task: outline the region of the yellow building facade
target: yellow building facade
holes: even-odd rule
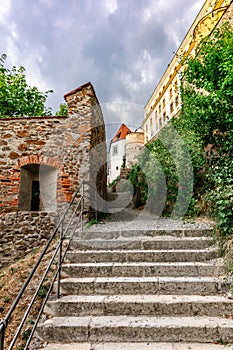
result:
[[[232,14],[233,2],[232,0],[206,0],[204,4],[185,37],[170,63],[168,67],[151,96],[144,109],[144,119],[141,127],[144,129],[144,142],[146,143],[153,139],[168,122],[172,118],[180,112],[181,108],[180,85],[181,85],[180,76],[184,68],[184,66],[181,60],[189,55],[195,55],[197,47],[203,37],[209,35],[212,31],[220,22],[223,18],[227,18],[226,14]]]

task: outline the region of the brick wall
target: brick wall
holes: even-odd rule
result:
[[[37,236],[34,236],[35,242],[40,245],[40,237],[48,235],[51,231],[52,224],[48,226],[47,233],[42,233],[45,229],[43,212],[61,212],[65,204],[71,200],[73,194],[82,179],[89,181],[98,191],[101,197],[106,198],[106,180],[107,176],[106,165],[106,149],[104,121],[100,106],[93,87],[90,82],[68,93],[64,96],[68,105],[69,117],[4,118],[0,120],[0,222],[1,226],[0,245],[4,243],[4,249],[0,254],[4,261],[5,257],[9,255],[9,247],[15,252],[15,242],[24,242],[24,252],[28,252],[28,230],[18,230],[19,226],[25,227],[25,221],[30,223],[29,227],[36,228]],[[40,183],[40,203],[39,210],[32,215],[30,202],[32,195],[32,181]],[[90,201],[86,203],[88,210],[94,196],[92,188],[87,185],[85,189]],[[30,237],[30,247],[34,246],[31,242],[32,237]],[[6,248],[6,242],[10,244]]]
[[[67,103],[69,115],[77,119],[78,123],[76,133],[82,141],[82,145],[79,145],[79,154],[83,157],[79,160],[83,166],[80,169],[80,178],[86,179],[91,183],[92,187],[88,188],[91,200],[94,199],[93,188],[96,188],[101,198],[106,199],[107,189],[107,166],[106,161],[107,157],[106,148],[106,144],[105,125],[101,109],[93,87],[90,82],[74,90],[64,96]],[[102,206],[101,201],[100,202],[99,206]]]
[[[54,228],[56,220],[56,213],[34,212],[22,212],[14,213],[12,212],[0,217],[0,268],[4,267],[20,258],[24,258],[26,254],[30,253],[33,249],[45,244],[47,241]]]

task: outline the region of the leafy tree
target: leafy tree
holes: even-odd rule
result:
[[[202,42],[197,55],[188,59],[187,66],[183,77],[182,92],[182,99],[183,105],[181,117],[185,120],[186,129],[190,129],[194,131],[197,136],[202,140],[205,145],[212,143],[217,147],[223,144],[228,137],[231,130],[233,130],[233,119],[232,115],[233,107],[233,37],[233,32],[229,22],[214,30],[213,34]]]
[[[157,216],[170,216],[175,218],[184,216],[188,208],[193,192],[193,179],[191,158],[186,145],[184,141],[171,125],[163,129],[156,140],[147,144],[139,160],[139,163],[132,168],[129,175],[129,179],[133,185],[135,190],[135,194],[141,199],[143,203],[147,202],[147,208]]]
[[[12,117],[23,116],[30,116],[51,115],[51,108],[46,108],[44,105],[46,101],[48,94],[52,92],[52,90],[47,91],[43,93],[39,91],[37,87],[33,86],[34,87],[29,86],[26,81],[25,68],[21,66],[17,69],[14,65],[11,69],[7,68],[5,64],[7,56],[3,53],[0,58],[0,116],[8,116]]]
[[[68,116],[68,108],[66,103],[60,103],[59,108],[60,109],[56,112],[56,116]]]
[[[196,196],[201,193],[205,200],[205,210],[212,216],[217,219],[220,235],[224,236],[228,236],[233,233],[233,161],[232,157],[233,151],[233,51],[233,30],[229,23],[224,23],[222,26],[214,30],[210,37],[203,40],[199,48],[198,54],[194,57],[190,57],[187,62],[187,68],[184,73],[182,84],[182,109],[180,117],[172,122],[185,138],[191,131],[192,135],[190,142],[191,153],[195,154],[195,149],[202,149],[202,156],[198,159],[194,157],[193,160],[196,176],[199,182],[196,182]]]
[[[190,203],[188,215],[209,215],[217,221],[218,232],[221,238],[230,236],[233,232],[233,111],[233,31],[228,22],[214,30],[210,37],[205,38],[198,48],[198,54],[194,57],[188,57],[186,64],[186,69],[183,75],[181,92],[182,96],[182,108],[179,118],[174,118],[171,122],[171,127],[164,128],[158,136],[157,140],[147,145],[148,152],[144,151],[140,163],[131,170],[130,179],[136,189],[148,189],[147,197],[158,201],[164,194],[159,192],[163,185],[163,181],[166,181],[166,198],[162,215],[173,214],[175,208],[179,214],[177,203],[181,205],[181,211],[183,213],[185,198],[178,199],[180,186],[184,187],[180,193],[191,195],[186,190],[185,186],[187,182],[187,190],[190,191],[191,177],[185,177],[190,171],[185,172],[187,160],[190,156],[192,163],[194,187],[194,193]],[[174,137],[174,127],[184,144]],[[142,170],[146,180],[139,176]],[[185,153],[185,149],[189,151],[189,156]],[[233,248],[233,239],[230,244]]]
[[[134,191],[133,196],[133,202],[135,207],[137,208],[145,204],[148,198],[148,185],[146,180],[145,175],[140,165],[136,164],[134,165],[133,165],[127,178],[133,186]],[[145,153],[144,151],[144,155],[145,157]]]

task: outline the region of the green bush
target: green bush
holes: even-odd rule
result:
[[[135,207],[137,208],[145,204],[147,200],[148,196],[148,186],[145,177],[145,175],[140,166],[140,165],[137,164],[132,167],[130,172],[127,177],[133,186],[133,202]]]
[[[194,172],[194,196],[192,204],[203,204],[199,212],[205,214],[216,220],[219,236],[223,238],[233,233],[233,162],[232,158],[233,150],[233,70],[233,33],[232,28],[229,23],[225,23],[214,31],[209,38],[204,39],[199,48],[198,56],[188,58],[187,63],[187,68],[183,76],[182,85],[182,109],[180,117],[172,122],[177,129],[185,139],[191,130],[192,138],[188,140],[188,143],[192,157]],[[194,155],[198,149],[198,157]]]
[[[186,64],[186,69],[183,75],[181,88],[182,108],[179,118],[174,118],[167,127],[162,130],[155,141],[148,144],[138,164],[132,168],[129,178],[134,186],[135,191],[140,193],[140,202],[150,202],[149,208],[158,213],[162,209],[162,215],[180,216],[185,212],[190,216],[206,215],[216,220],[218,236],[223,240],[226,236],[232,243],[233,225],[233,100],[233,49],[233,31],[229,23],[225,23],[220,27],[214,30],[210,37],[204,39],[198,48],[198,54],[194,57],[188,57]]]
[[[139,164],[132,169],[129,177],[136,191],[142,192],[144,195],[143,199],[146,201],[147,208],[153,213],[158,216],[163,216],[182,217],[186,212],[192,196],[193,184],[192,162],[186,146],[179,134],[171,125],[162,130],[157,140],[148,144],[140,158]],[[142,174],[144,176],[138,176]]]

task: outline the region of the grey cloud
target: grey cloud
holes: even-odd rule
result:
[[[28,65],[26,73],[31,74],[39,72],[38,82],[42,80],[47,89],[54,89],[55,93],[49,98],[48,103],[53,105],[55,112],[63,98],[64,93],[88,81],[93,83],[100,102],[108,102],[119,101],[136,104],[142,106],[146,103],[177,47],[174,36],[180,41],[188,29],[196,13],[190,13],[190,6],[193,5],[193,0],[172,0],[169,4],[160,0],[117,0],[115,11],[110,11],[106,5],[109,0],[11,0],[12,5],[5,24],[0,24],[1,34],[0,51],[5,53],[11,39],[11,46],[9,51],[14,47],[18,61],[14,64]],[[115,113],[114,122],[122,121],[123,116]],[[132,122],[134,118],[128,115],[126,121]],[[17,35],[11,34],[14,26]],[[145,11],[152,15],[145,18]],[[110,122],[110,115],[106,119]]]

